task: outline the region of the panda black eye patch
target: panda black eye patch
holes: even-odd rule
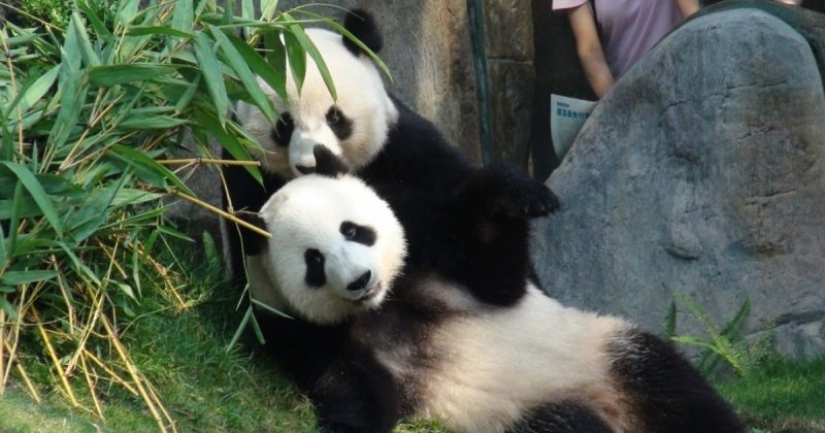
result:
[[[359,225],[345,220],[340,227],[340,233],[349,241],[356,242],[368,246],[374,246],[377,236],[375,230],[370,227]]]
[[[294,124],[292,116],[287,112],[281,114],[276,126],[271,132],[271,137],[277,146],[282,147],[288,147],[294,128]]]
[[[324,269],[325,257],[318,249],[310,248],[305,251],[304,257],[306,266],[305,283],[311,287],[321,287],[326,284],[326,277]]]
[[[329,108],[326,114],[326,122],[330,128],[339,140],[345,140],[351,136],[353,129],[353,122],[339,110],[335,105]]]

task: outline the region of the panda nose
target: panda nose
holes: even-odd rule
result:
[[[305,175],[314,173],[315,171],[315,167],[313,166],[295,165],[296,169],[301,173]]]
[[[362,274],[359,278],[351,283],[347,286],[347,290],[352,291],[356,291],[364,289],[369,282],[371,278],[371,272],[372,271],[368,270]]]

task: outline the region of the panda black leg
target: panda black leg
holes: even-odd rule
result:
[[[400,397],[401,393],[393,377],[368,351],[356,346],[348,346],[338,358],[330,363],[323,373],[318,377],[309,396],[317,408],[319,429],[324,432],[347,433],[391,433],[402,417]]]
[[[590,409],[580,403],[563,401],[542,406],[532,410],[519,422],[509,428],[505,433],[532,433],[536,432],[555,433],[610,433],[614,431]]]
[[[531,277],[531,264],[529,256],[529,220],[546,215],[559,207],[559,200],[551,190],[516,167],[505,165],[494,165],[479,169],[461,186],[454,191],[452,198],[446,205],[449,209],[446,226],[451,228],[445,244],[451,243],[451,248],[440,248],[452,252],[453,267],[438,265],[447,269],[446,275],[470,289],[475,297],[484,302],[501,306],[509,306],[521,299],[526,291],[525,281]]]
[[[458,193],[466,201],[475,201],[481,206],[486,215],[495,218],[506,218],[527,219],[545,216],[559,208],[560,203],[556,195],[545,185],[530,177],[520,169],[512,166],[502,164],[481,168],[475,173]]]

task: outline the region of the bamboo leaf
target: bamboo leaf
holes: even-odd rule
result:
[[[26,271],[6,271],[0,278],[0,284],[12,286],[16,286],[40,281],[49,280],[56,277],[58,273],[52,270],[28,270]]]
[[[276,315],[289,319],[294,319],[293,317],[281,311],[253,298],[250,298],[252,304],[256,305]]]
[[[166,65],[150,64],[126,64],[124,65],[107,65],[92,67],[88,69],[88,76],[90,83],[97,86],[106,87],[125,84],[142,81],[150,81],[157,77],[170,74],[175,71],[175,68]]]
[[[93,191],[82,206],[70,215],[67,221],[67,226],[71,227],[71,235],[76,243],[80,243],[100,230],[111,214],[111,208],[117,194],[126,182],[130,180],[130,176],[124,175],[119,178],[117,182],[112,182],[103,189],[97,189]]]
[[[107,282],[114,285],[130,298],[134,300],[137,300],[136,296],[131,286],[122,282],[117,281],[113,280],[108,280]]]
[[[227,349],[227,353],[233,349],[239,340],[244,330],[248,324],[250,319],[253,318],[253,310],[251,305],[246,311],[228,346]]]
[[[11,199],[4,200],[0,200],[0,220],[5,220],[10,219],[15,215],[19,218],[30,218],[44,215],[42,211],[35,201],[28,199],[31,197],[22,197],[21,199],[16,201]]]
[[[119,188],[111,204],[112,207],[120,207],[126,205],[134,205],[162,199],[165,195],[132,188]]]
[[[38,205],[44,216],[58,235],[62,237],[63,231],[57,213],[47,195],[45,191],[36,178],[27,167],[18,164],[10,161],[0,161],[1,164],[13,172],[22,185],[23,185]]]
[[[26,111],[42,98],[52,87],[58,75],[60,69],[60,65],[56,65],[38,77],[21,95],[20,104],[20,111]],[[14,101],[10,106],[6,108],[7,112],[11,113],[11,110],[17,105]]]
[[[287,99],[285,83],[286,80],[285,75],[284,68],[276,69],[275,64],[280,63],[276,61],[272,63],[268,62],[243,40],[232,35],[228,35],[228,38],[245,62],[257,76],[261,77],[279,96],[283,100]],[[277,38],[275,38],[276,42],[271,42],[280,46],[283,52],[283,46]]]
[[[111,146],[107,155],[121,162],[124,166],[133,169],[138,178],[144,182],[162,189],[166,189],[169,184],[173,185],[179,190],[189,194],[193,194],[183,181],[168,169],[143,153],[129,147],[120,144],[116,144]]]
[[[270,123],[274,125],[278,117],[273,108],[271,102],[263,92],[255,76],[250,69],[244,58],[226,34],[214,26],[210,26],[210,30],[213,36],[218,42],[222,51],[226,57],[228,64],[236,73],[255,104]]]
[[[192,33],[194,20],[194,9],[192,0],[176,0],[175,7],[172,16],[171,28],[185,36],[178,36],[187,38],[190,36],[186,36]]]
[[[92,47],[88,34],[81,18],[76,10],[72,14],[69,26],[69,33],[76,33],[77,42],[80,48],[80,51],[87,65],[92,66],[99,66],[101,63],[99,57]]]
[[[215,110],[218,116],[219,125],[223,126],[226,121],[226,116],[229,106],[229,102],[220,65],[214,52],[212,45],[207,37],[205,33],[198,33],[195,37],[194,42],[195,54],[201,69],[207,89],[215,104]]]
[[[185,39],[190,39],[194,37],[194,34],[178,30],[168,26],[131,26],[127,31],[127,36],[136,36],[159,35],[170,36]]]
[[[254,22],[255,16],[255,9],[254,5],[253,0],[241,0],[241,17],[245,20],[252,22]],[[243,35],[247,36],[250,34],[251,28],[249,27],[243,27]]]
[[[252,159],[243,144],[239,141],[235,135],[229,133],[218,125],[216,120],[212,115],[205,110],[195,110],[194,115],[199,127],[204,129],[210,134],[212,138],[216,139],[227,152],[234,158],[241,161],[248,161]],[[262,184],[263,180],[257,167],[251,166],[244,167],[257,182]]]
[[[77,1],[77,6],[83,11],[84,15],[89,21],[93,30],[98,37],[102,37],[112,41],[113,36],[112,34],[96,13],[89,5],[87,1]]]
[[[256,318],[253,313],[250,321],[254,333],[257,339],[260,344],[267,344],[261,328]]]
[[[100,281],[96,273],[85,264],[84,261],[79,258],[75,252],[73,247],[63,242],[56,242],[54,246],[58,247],[69,260],[76,272],[96,285],[100,285]]]
[[[0,273],[5,268],[7,261],[8,256],[7,255],[6,243],[6,239],[2,223],[0,225]]]
[[[261,19],[265,21],[271,21],[275,13],[277,12],[278,0],[261,0]]]
[[[132,115],[126,120],[120,122],[119,125],[122,129],[130,130],[161,129],[169,129],[181,126],[187,123],[187,121],[178,117],[159,115],[154,115],[136,116]]]
[[[123,28],[127,28],[136,17],[138,9],[140,4],[140,0],[127,0],[119,2],[119,9],[116,15],[118,24]]]
[[[313,60],[329,91],[333,99],[337,99],[337,93],[329,71],[323,58],[318,50],[306,34],[303,28],[299,25],[290,25],[290,30],[301,47]],[[290,56],[290,62],[292,62],[292,56]],[[289,51],[290,46],[287,46],[287,50]],[[306,66],[304,64],[304,75]]]
[[[82,82],[83,75],[80,68],[80,62],[81,56],[77,41],[76,32],[69,32],[61,50],[61,65],[58,84],[60,103],[60,108],[48,139],[48,145],[54,148],[59,148],[63,146],[75,128],[79,120],[88,89]]]
[[[294,32],[284,32],[283,35],[286,52],[290,69],[292,71],[293,79],[299,93],[302,88],[303,82],[306,72],[306,54]]]
[[[8,257],[10,261],[16,254],[18,246],[18,229],[20,221],[20,211],[19,207],[22,200],[24,187],[21,182],[16,181],[13,195],[13,208],[12,215],[9,221],[8,227],[10,228],[10,232],[8,236],[8,240],[7,251],[10,253]]]
[[[0,308],[7,313],[12,320],[17,320],[19,316],[15,308],[4,296],[0,296]]]

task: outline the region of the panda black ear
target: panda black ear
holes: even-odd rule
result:
[[[374,53],[378,53],[383,46],[383,38],[372,15],[367,11],[360,9],[354,9],[347,12],[344,24],[344,28],[365,45]],[[346,36],[342,36],[343,43],[348,50],[357,56],[365,52],[356,44]]]
[[[334,178],[349,173],[349,168],[341,159],[324,146],[320,145],[316,145],[313,150],[313,152],[316,162],[315,173],[320,175]]]

